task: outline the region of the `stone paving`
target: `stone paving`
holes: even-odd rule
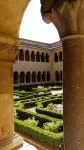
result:
[[[23,141],[23,145],[20,146],[12,150],[38,150],[36,147],[25,141]]]

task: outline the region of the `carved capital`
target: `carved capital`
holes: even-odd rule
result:
[[[11,63],[14,62],[16,56],[19,52],[18,46],[16,46],[5,44],[0,43],[0,59],[1,63],[2,61]]]
[[[84,18],[83,20],[84,16],[84,0],[51,0],[53,1],[49,0],[41,0],[41,12],[43,19],[46,23],[48,23],[52,22],[56,27],[57,28],[60,35],[60,37],[64,37],[69,35],[84,34]]]

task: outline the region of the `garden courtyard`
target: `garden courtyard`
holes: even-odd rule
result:
[[[14,93],[14,117],[15,131],[19,133],[23,137],[25,141],[31,144],[31,146],[35,146],[34,149],[42,150],[47,149],[45,150],[50,150],[63,149],[63,100],[62,96],[63,96],[62,86],[59,86],[55,85],[53,86],[51,85],[47,86],[41,86],[33,87],[35,86],[27,87],[28,86],[24,87],[15,88]]]

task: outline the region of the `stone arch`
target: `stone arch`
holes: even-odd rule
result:
[[[45,62],[45,54],[46,53],[42,52],[41,57],[41,62]]]
[[[36,56],[36,61],[39,62],[40,62],[40,52],[37,51]]]
[[[31,81],[31,72],[29,70],[26,74],[26,83],[30,83]]]
[[[36,82],[36,72],[34,70],[32,73],[32,82]]]
[[[55,77],[56,81],[59,81],[60,77],[59,72],[57,70],[55,73]]]
[[[55,51],[54,56],[54,61],[57,62],[58,62],[58,55]]]
[[[35,61],[35,52],[33,51],[31,51],[31,61]]]
[[[45,81],[46,79],[45,74],[46,76],[46,72],[44,71],[43,70],[42,77],[42,81]]]
[[[24,61],[24,50],[22,49],[20,49],[19,54],[19,59],[20,61]]]
[[[46,62],[49,62],[49,53],[46,53]]]
[[[41,74],[40,70],[37,74],[37,82],[40,82],[41,80]]]
[[[50,81],[50,73],[51,72],[47,71],[47,81]]]
[[[25,61],[30,61],[30,55],[29,50],[26,50],[25,53]]]
[[[20,72],[20,83],[24,83],[25,81],[25,74],[22,70],[22,72]]]
[[[16,70],[13,74],[13,80],[14,84],[17,84],[18,82],[18,76],[19,76],[17,71]]]

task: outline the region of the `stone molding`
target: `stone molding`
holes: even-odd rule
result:
[[[15,59],[16,56],[19,52],[18,46],[11,45],[5,44],[0,43],[0,62],[4,62],[8,63],[7,62],[12,63],[16,60]]]
[[[63,41],[62,42],[69,39],[84,39],[84,35],[83,35],[77,34],[79,35],[72,35],[66,36],[60,39],[62,40],[59,41]]]

